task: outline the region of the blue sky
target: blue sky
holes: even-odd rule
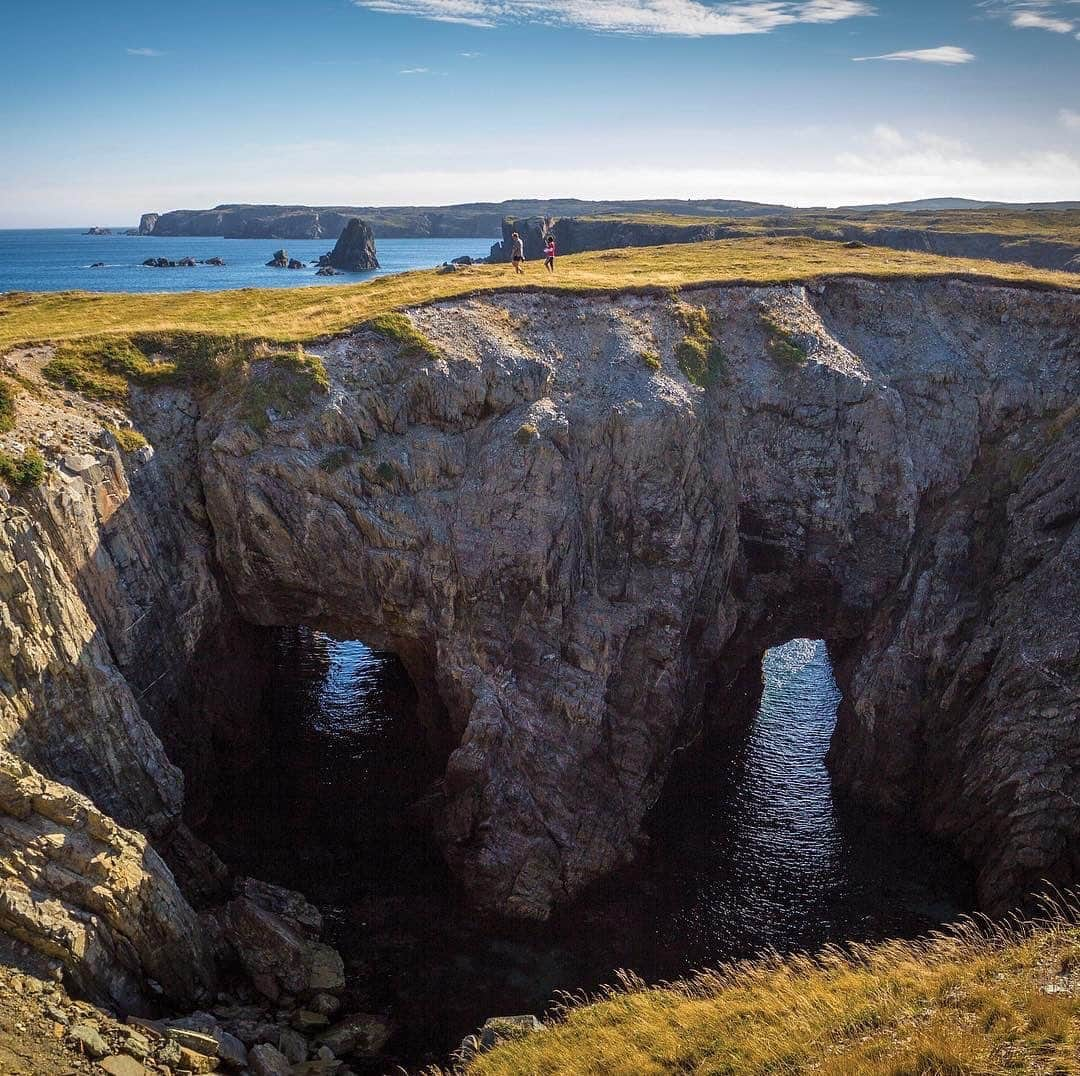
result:
[[[503,0],[96,0],[5,0],[0,49],[0,227],[134,223],[141,212],[245,200],[318,204],[433,204],[518,197],[728,197],[802,205],[843,204],[951,194],[1010,200],[1080,198],[1080,0]]]

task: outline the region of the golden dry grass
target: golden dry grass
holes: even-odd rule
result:
[[[0,296],[0,351],[25,343],[141,333],[210,333],[285,342],[303,341],[338,332],[395,310],[458,296],[527,289],[577,293],[599,293],[637,289],[668,289],[711,283],[787,283],[841,275],[861,275],[884,279],[956,276],[1013,284],[1080,290],[1080,276],[1011,265],[873,248],[850,250],[839,244],[800,238],[747,239],[597,252],[560,259],[557,275],[549,277],[539,264],[530,265],[528,280],[515,279],[509,266],[480,266],[452,274],[429,270],[384,277],[354,285],[301,288],[153,294],[9,293]]]
[[[829,212],[803,212],[787,215],[766,215],[754,217],[712,216],[691,216],[662,213],[606,214],[585,218],[657,225],[690,229],[709,224],[730,228],[746,234],[773,235],[779,231],[795,235],[799,230],[847,226],[870,232],[877,229],[906,229],[957,234],[984,234],[1007,237],[1013,240],[1032,239],[1080,244],[1080,210],[1029,210],[987,209],[901,212],[897,211],[874,211],[861,213]]]
[[[1080,1072],[1080,982],[1076,969],[1080,940],[1074,909],[1039,924],[985,931],[969,926],[917,943],[892,942],[842,953],[832,949],[815,958],[763,959],[704,974],[689,981],[650,989],[631,977],[592,1004],[567,1006],[543,1031],[476,1057],[464,1067],[469,1076],[643,1076],[672,1073],[729,1076],[815,1073],[824,1076],[993,1076],[1000,1073],[1074,1075]]]

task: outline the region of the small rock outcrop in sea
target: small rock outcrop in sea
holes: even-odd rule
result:
[[[334,276],[343,275],[342,271],[331,266],[321,266],[316,273],[317,276]]]
[[[108,228],[96,227],[91,227],[88,231],[83,234],[90,236],[109,236],[113,234],[112,230]]]
[[[103,268],[107,265],[103,262],[95,262],[90,265],[90,268],[94,269]]]
[[[347,272],[360,272],[379,268],[372,229],[367,223],[357,218],[352,218],[342,232],[333,250],[319,259],[319,266],[332,268]]]
[[[220,267],[225,266],[225,262],[219,255],[203,260],[203,264],[209,266]]]
[[[288,268],[290,259],[286,249],[282,248],[275,252],[271,259],[266,264],[267,267],[280,268]]]
[[[164,257],[151,258],[145,259],[142,263],[143,266],[155,268],[174,268],[178,267],[193,268],[198,265],[197,260],[192,257],[188,256],[174,261]]]

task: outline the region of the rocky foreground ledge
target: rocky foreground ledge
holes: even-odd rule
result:
[[[245,649],[259,626],[304,624],[398,652],[416,684],[429,733],[448,761],[428,806],[448,859],[474,901],[512,915],[539,918],[630,857],[673,761],[707,724],[736,733],[746,716],[729,702],[767,647],[800,635],[827,639],[845,699],[829,762],[840,787],[952,841],[976,866],[983,907],[1000,911],[1046,880],[1069,884],[1080,875],[1080,727],[1076,720],[1080,592],[1080,296],[949,280],[915,282],[838,279],[810,286],[721,287],[656,296],[493,295],[440,302],[316,345],[329,381],[301,407],[273,396],[270,368],[252,367],[256,395],[136,389],[130,415],[53,390],[20,401],[19,424],[3,444],[38,442],[54,463],[42,487],[0,500],[0,730],[12,794],[0,798],[0,925],[69,980],[128,1009],[157,1003],[151,982],[189,1007],[220,963],[238,963],[268,1004],[266,969],[244,961],[240,925],[205,913],[238,899],[184,823],[205,811],[207,784],[243,737]],[[30,382],[50,356],[47,348],[18,352],[7,361]],[[193,939],[161,979],[153,960],[179,935]],[[133,418],[146,444],[124,433]]]

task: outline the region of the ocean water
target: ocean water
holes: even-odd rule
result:
[[[389,1047],[406,1067],[445,1061],[448,1052],[492,1014],[544,1011],[558,991],[594,990],[628,967],[651,981],[670,979],[770,948],[785,952],[817,948],[826,943],[914,935],[955,919],[972,908],[971,875],[949,852],[919,835],[836,802],[824,761],[840,698],[824,643],[800,639],[767,652],[763,665],[765,691],[743,737],[707,750],[704,784],[696,780],[666,795],[649,826],[650,843],[638,863],[544,924],[508,922],[476,913],[461,896],[424,829],[410,822],[411,809],[435,775],[412,720],[414,698],[407,675],[395,657],[300,628],[278,633],[263,709],[261,752],[246,772],[222,779],[210,821],[201,833],[231,865],[306,893],[325,913],[330,939],[345,955],[352,1005],[360,1011],[390,1011],[402,1028]]]
[[[458,256],[486,257],[496,239],[385,239],[376,241],[380,270],[329,277],[317,277],[314,266],[300,270],[273,269],[265,265],[278,249],[285,248],[290,256],[311,264],[334,247],[333,239],[295,241],[246,239],[141,237],[124,235],[88,236],[80,229],[38,229],[34,230],[0,230],[0,292],[83,290],[101,292],[132,292],[203,291],[261,287],[333,286],[361,281],[392,273],[437,266]],[[141,264],[150,257],[176,261],[189,256],[200,262],[218,256],[227,263],[222,267],[201,265],[191,268],[150,268]],[[102,268],[90,268],[97,262],[105,263]]]

